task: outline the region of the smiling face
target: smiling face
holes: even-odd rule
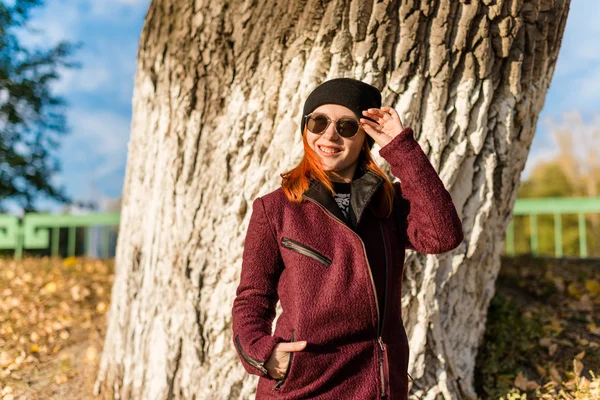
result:
[[[329,174],[330,178],[335,181],[350,181],[354,175],[361,149],[366,138],[366,134],[361,127],[357,134],[350,138],[341,137],[337,132],[333,121],[322,134],[315,134],[307,130],[306,134],[307,142],[310,147],[321,159],[324,171]],[[326,115],[334,121],[343,117],[347,117],[359,120],[349,108],[335,104],[325,104],[313,110],[313,113],[321,113]],[[321,146],[327,149],[334,149],[339,151],[335,153],[327,153],[321,150]]]

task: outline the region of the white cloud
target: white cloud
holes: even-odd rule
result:
[[[55,0],[46,2],[45,6],[34,8],[32,11],[29,26],[33,31],[37,30],[39,32],[21,32],[19,36],[24,44],[36,46],[48,46],[57,43],[62,40],[85,40],[89,39],[87,32],[90,23],[97,23],[105,19],[108,24],[124,27],[133,19],[143,19],[151,0]]]
[[[98,200],[107,205],[119,189],[117,180],[123,181],[122,172],[125,168],[130,132],[130,113],[139,34],[150,0],[53,0],[32,11],[30,23],[31,30],[18,33],[23,46],[48,48],[63,40],[74,42],[83,42],[83,46],[74,53],[72,59],[82,64],[80,69],[58,69],[62,79],[54,83],[55,93],[65,98],[69,105],[66,111],[70,132],[61,138],[57,156],[61,161],[62,171],[51,179],[56,186],[65,185],[68,194],[78,200]],[[43,204],[51,208],[52,201],[40,199]],[[42,33],[35,33],[36,28]]]
[[[526,173],[530,172],[536,162],[543,160],[558,151],[558,145],[554,141],[548,121],[549,118],[559,121],[565,118],[565,113],[578,112],[587,120],[599,114],[597,105],[600,104],[600,47],[597,42],[600,37],[600,24],[596,24],[600,17],[600,2],[596,0],[578,0],[571,3],[570,9],[561,45],[556,67],[540,118],[530,153],[530,158],[527,162]]]
[[[537,165],[542,162],[549,161],[558,155],[558,146],[554,137],[548,130],[544,129],[539,125],[548,125],[548,121],[544,121],[542,124],[538,123],[538,132],[534,137],[525,165],[520,177],[521,181],[527,180]]]
[[[115,173],[125,168],[130,134],[130,119],[108,111],[96,111],[79,108],[74,108],[68,110],[68,117],[71,129],[71,133],[63,137],[58,155],[61,160],[62,168],[60,179],[67,184],[68,193],[80,200],[88,198],[90,190],[102,191],[107,190],[114,193],[116,185],[121,184],[123,177],[120,182],[114,182]]]
[[[143,20],[143,15],[138,11],[146,9],[150,0],[105,0],[101,1],[79,0],[69,0],[69,7],[64,0],[60,0],[47,3],[44,7],[34,9],[30,23],[30,31],[19,31],[19,38],[24,46],[34,48],[47,48],[63,40],[83,43],[83,47],[76,50],[71,59],[80,63],[82,68],[71,69],[57,68],[61,78],[52,85],[58,95],[67,95],[71,93],[94,93],[98,91],[112,91],[111,96],[118,95],[119,101],[126,104],[130,103],[133,87],[133,79],[136,67],[136,55],[139,35],[128,35],[126,40],[118,37],[103,36],[99,23],[102,14],[110,20],[105,29],[111,30],[111,25],[119,24],[119,19],[133,18],[124,11],[129,10],[129,14],[136,12],[141,15],[135,19]],[[97,24],[93,35],[87,27],[91,23]],[[121,24],[120,30],[129,25]]]
[[[82,17],[76,8],[68,8],[64,7],[60,10],[52,8],[58,3],[51,3],[46,7],[34,10],[31,15],[27,30],[19,30],[18,35],[21,44],[27,47],[47,47],[57,43],[63,40],[71,39],[76,36],[77,26]],[[60,18],[55,17],[60,11]]]
[[[572,147],[572,152],[581,171],[585,173],[593,165],[599,165],[598,156],[600,152],[600,114],[586,120],[579,111],[573,112],[566,112],[559,118],[553,118],[549,117],[541,121],[539,128],[542,134],[536,134],[523,172],[521,176],[521,180],[525,180],[529,178],[535,166],[542,162],[551,160],[558,156],[561,150],[558,137],[562,135],[565,138],[569,139]],[[564,146],[568,146],[567,142]]]
[[[580,90],[578,92],[578,96],[581,102],[592,102],[594,108],[598,113],[598,109],[597,107],[600,102],[600,60],[598,66],[599,68],[595,70],[588,75],[580,78],[579,81]]]
[[[121,167],[125,160],[130,133],[130,119],[108,111],[95,111],[91,110],[74,108],[68,111],[68,117],[71,128],[71,134],[62,139],[65,146],[68,142],[79,143],[85,142],[89,144],[91,149],[95,154],[106,157],[108,163],[118,163]]]
[[[136,13],[145,12],[150,4],[150,0],[104,0],[100,1],[93,1],[89,2],[91,6],[91,14],[96,17],[106,18],[107,17],[117,17],[125,13]]]
[[[80,69],[71,69],[59,68],[58,71],[61,77],[59,80],[54,83],[53,87],[58,95],[62,96],[74,92],[82,92],[93,93],[102,88],[106,88],[107,86],[113,79],[111,72],[108,68],[100,65],[101,66],[88,67],[84,67]]]
[[[596,23],[600,18],[600,3],[596,0],[577,0],[572,3],[569,13],[560,49],[554,78],[565,79],[580,77],[580,78],[596,70],[593,65],[600,65],[600,46],[598,46],[597,39],[600,35],[600,25]]]

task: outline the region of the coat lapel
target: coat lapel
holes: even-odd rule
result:
[[[384,180],[377,173],[370,171],[368,171],[360,177],[351,181],[351,194],[350,198],[351,208],[356,219],[356,222],[352,225],[356,226],[360,221],[362,216],[372,197]]]
[[[332,194],[329,192],[327,190],[319,180],[312,180],[311,184],[307,190],[303,193],[303,197],[308,197],[314,200],[319,203],[335,216],[343,222],[346,223],[346,219],[342,212],[339,208]]]
[[[357,169],[355,176],[351,182],[351,187],[350,206],[351,204],[350,224],[353,229],[358,225],[365,210],[374,194],[383,182],[383,178],[370,170],[364,171]],[[337,204],[333,196],[318,179],[312,179],[309,187],[302,195],[312,199],[319,203],[326,209],[342,221],[347,221]]]

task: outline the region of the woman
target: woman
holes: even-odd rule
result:
[[[244,246],[241,276],[232,311],[233,342],[244,367],[249,373],[259,375],[256,399],[407,399],[409,347],[401,315],[401,288],[406,247],[423,253],[438,254],[455,249],[463,240],[462,225],[448,191],[414,137],[411,128],[404,128],[398,114],[392,107],[381,107],[381,94],[377,88],[355,79],[339,78],[323,82],[305,100],[301,128],[305,153],[298,166],[284,174],[281,187],[254,200]],[[392,174],[400,179],[402,183],[392,183],[371,158],[370,151],[375,141],[381,148],[379,153],[390,165]],[[276,303],[279,298],[283,310],[271,335]]]

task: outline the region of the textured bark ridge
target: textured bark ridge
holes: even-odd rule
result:
[[[109,324],[96,390],[108,397],[127,399],[249,399],[256,388],[256,377],[246,375],[231,344],[230,311],[239,278],[244,237],[252,199],[281,185],[279,174],[295,165],[301,157],[300,114],[304,99],[317,84],[332,77],[350,76],[381,87],[385,104],[395,107],[415,134],[452,195],[463,222],[465,241],[456,251],[439,256],[408,254],[404,289],[404,318],[410,338],[410,373],[415,380],[410,394],[415,398],[473,398],[473,372],[478,343],[484,330],[488,303],[492,297],[507,225],[534,131],[555,66],[569,7],[569,0],[306,1],[193,1],[153,0],[141,36],[133,102],[134,109]]]

